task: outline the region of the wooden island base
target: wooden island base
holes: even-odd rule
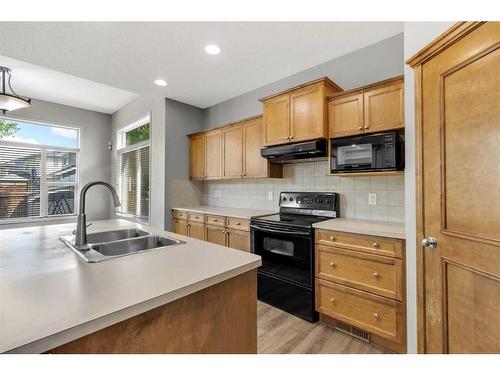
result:
[[[236,353],[255,354],[257,350],[257,326],[256,269],[245,273],[172,302],[103,329],[53,349],[48,353],[61,354],[98,354],[169,353],[173,354],[188,353]]]

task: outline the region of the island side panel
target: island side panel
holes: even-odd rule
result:
[[[240,275],[134,317],[128,319],[53,349],[48,353],[65,354],[106,353],[110,354],[149,353],[234,353],[255,354],[257,350],[257,296],[256,269]]]

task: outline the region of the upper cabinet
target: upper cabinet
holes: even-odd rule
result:
[[[404,96],[403,77],[397,77],[356,89],[334,94],[329,97],[328,107],[329,127],[329,137],[334,138],[404,128]]]
[[[260,99],[263,104],[264,138],[264,146],[268,146],[292,142],[296,142],[327,137],[328,133],[327,126],[327,96],[337,92],[342,91],[340,87],[326,77],[265,98]]]
[[[210,131],[189,135],[190,149],[190,179],[199,180],[231,179],[242,178],[264,178],[269,177],[278,178],[282,177],[282,165],[271,164],[261,156],[260,151],[263,146],[263,125],[262,116],[257,116],[224,126]]]

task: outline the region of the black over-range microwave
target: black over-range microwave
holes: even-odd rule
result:
[[[388,132],[361,136],[333,139],[331,143],[330,166],[332,173],[347,172],[395,171],[404,169],[404,136],[398,132]]]

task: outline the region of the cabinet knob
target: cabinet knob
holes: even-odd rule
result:
[[[380,274],[376,272],[375,273],[374,271],[373,276],[375,279],[379,279],[380,278]]]
[[[364,126],[364,129],[369,129],[369,126]]]
[[[374,248],[379,248],[380,246],[378,242],[374,242],[373,245]]]
[[[336,267],[336,263],[334,262],[330,262],[330,267],[335,268]]]
[[[377,314],[379,313],[374,313],[373,316],[374,320],[375,320],[379,321],[380,319],[379,315]]]
[[[335,303],[336,301],[336,299],[335,298],[331,298],[330,301],[331,303]]]
[[[333,236],[331,236],[329,237],[330,241],[334,241],[337,239]]]
[[[213,220],[214,222],[218,222],[218,220],[216,219]]]
[[[242,224],[239,222],[237,222],[236,225],[239,226]]]
[[[363,127],[361,126],[357,128],[359,129],[357,130],[363,130]]]

